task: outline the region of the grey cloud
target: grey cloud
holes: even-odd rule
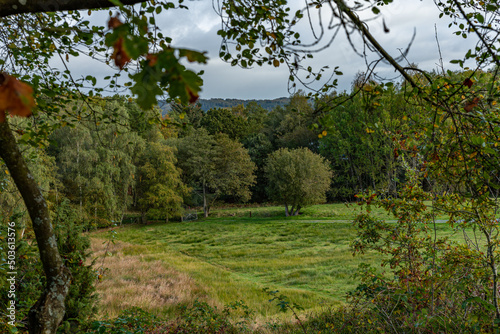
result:
[[[207,66],[186,65],[196,70],[204,70],[204,86],[201,98],[274,98],[288,95],[287,86],[288,70],[282,66],[277,69],[273,67],[254,68],[250,70],[233,67],[221,61],[218,56],[221,39],[216,33],[220,26],[220,19],[213,10],[211,1],[188,1],[189,10],[171,10],[158,16],[157,21],[165,34],[172,37],[174,46],[194,49],[207,52],[210,59]],[[378,38],[389,53],[396,57],[408,46],[415,28],[417,34],[407,58],[408,62],[418,64],[422,69],[431,70],[436,68],[439,58],[434,25],[437,26],[440,45],[446,68],[457,69],[449,64],[450,59],[459,58],[476,43],[474,38],[465,40],[452,34],[453,29],[448,28],[448,21],[438,18],[439,12],[432,0],[417,1],[399,0],[388,6],[383,7],[382,15],[391,32],[387,34],[383,32],[382,19],[370,22],[370,31]],[[353,52],[345,37],[339,37],[329,49],[315,55],[313,63],[317,68],[324,65],[339,66],[344,73],[339,79],[339,90],[349,90],[355,73],[365,70],[365,61]],[[102,77],[116,70],[82,59],[71,59],[70,64],[77,76],[91,74]],[[378,72],[392,78],[395,75],[393,69],[383,64],[378,68]],[[360,38],[354,38],[359,47]]]

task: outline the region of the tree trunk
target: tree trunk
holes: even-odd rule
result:
[[[207,205],[206,192],[205,183],[203,180],[203,203],[204,217],[207,218],[209,213],[208,207]]]
[[[59,252],[47,205],[41,191],[29,170],[20,152],[7,120],[0,124],[0,156],[4,161],[24,201],[31,219],[46,279],[46,286],[41,296],[29,311],[28,320],[29,334],[54,334],[62,321],[65,313],[65,300],[68,293],[71,280],[71,273],[64,265]]]
[[[297,207],[295,211],[293,212],[292,213],[293,216],[298,216],[300,211],[301,207],[300,205],[297,205]]]
[[[285,212],[287,218],[289,215],[289,209],[287,204],[285,202]]]

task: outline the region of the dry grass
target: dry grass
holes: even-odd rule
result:
[[[98,318],[114,318],[123,310],[135,306],[156,314],[172,313],[180,305],[190,304],[195,299],[203,300],[207,294],[186,274],[167,267],[160,261],[147,261],[143,255],[129,255],[139,253],[136,248],[144,246],[132,245],[118,241],[114,244],[109,244],[107,256],[103,258],[107,246],[102,239],[92,238],[92,246],[93,256],[98,258],[95,264],[95,268],[105,267],[101,282],[96,283],[97,292],[99,296],[99,310]],[[134,248],[134,252],[130,252],[130,248]]]

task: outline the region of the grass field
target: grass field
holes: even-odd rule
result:
[[[304,214],[298,217],[284,218],[279,207],[235,208],[214,211],[211,218],[185,223],[178,223],[128,226],[118,229],[117,237],[120,242],[113,246],[110,256],[103,261],[110,270],[98,288],[102,298],[102,314],[115,315],[124,307],[124,296],[131,295],[125,305],[142,307],[148,310],[161,313],[172,313],[179,304],[188,303],[196,298],[221,306],[241,299],[262,318],[275,315],[279,308],[267,302],[269,298],[261,291],[265,287],[279,291],[309,311],[343,303],[347,292],[357,286],[356,270],[360,263],[370,263],[380,267],[380,257],[372,253],[353,257],[348,245],[356,235],[350,222],[359,207],[346,208],[343,204],[310,207],[304,210]],[[104,253],[103,242],[107,235],[103,232],[92,233],[95,253]],[[454,234],[446,224],[438,224],[439,234]],[[253,218],[248,217],[251,209]],[[158,287],[156,291],[150,285]]]

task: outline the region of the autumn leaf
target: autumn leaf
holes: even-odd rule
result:
[[[131,59],[130,55],[125,51],[123,37],[119,37],[113,45],[114,50],[113,54],[110,58],[115,60],[115,63],[121,70]],[[108,22],[108,27],[111,29],[115,29],[123,24],[117,17],[111,17]]]
[[[33,91],[32,87],[5,73],[0,73],[0,123],[5,121],[6,112],[8,112],[12,115],[16,115],[22,117],[29,117],[31,114],[31,110],[34,106]]]
[[[111,17],[109,21],[108,22],[108,28],[113,29],[117,28],[118,27],[123,24],[118,18],[117,16],[115,17]]]
[[[280,65],[280,63],[278,59],[274,59],[273,62],[274,67],[279,67]]]
[[[477,106],[480,99],[478,98],[480,97],[476,97],[471,101],[469,101],[465,104],[464,108],[467,112],[471,112],[473,109],[473,108]]]
[[[158,59],[158,56],[155,54],[147,54],[146,56],[146,60],[148,60],[148,65],[152,67],[153,66],[157,63]]]
[[[468,78],[464,80],[463,84],[469,88],[471,88],[473,84],[473,81],[469,78]]]
[[[123,38],[120,37],[116,42],[113,47],[114,47],[114,52],[110,59],[115,59],[115,63],[121,70],[131,59],[129,55],[128,55],[123,46]]]
[[[189,95],[189,103],[193,104],[194,103],[198,100],[199,96],[196,92],[192,91],[189,87],[186,87],[188,95]]]

